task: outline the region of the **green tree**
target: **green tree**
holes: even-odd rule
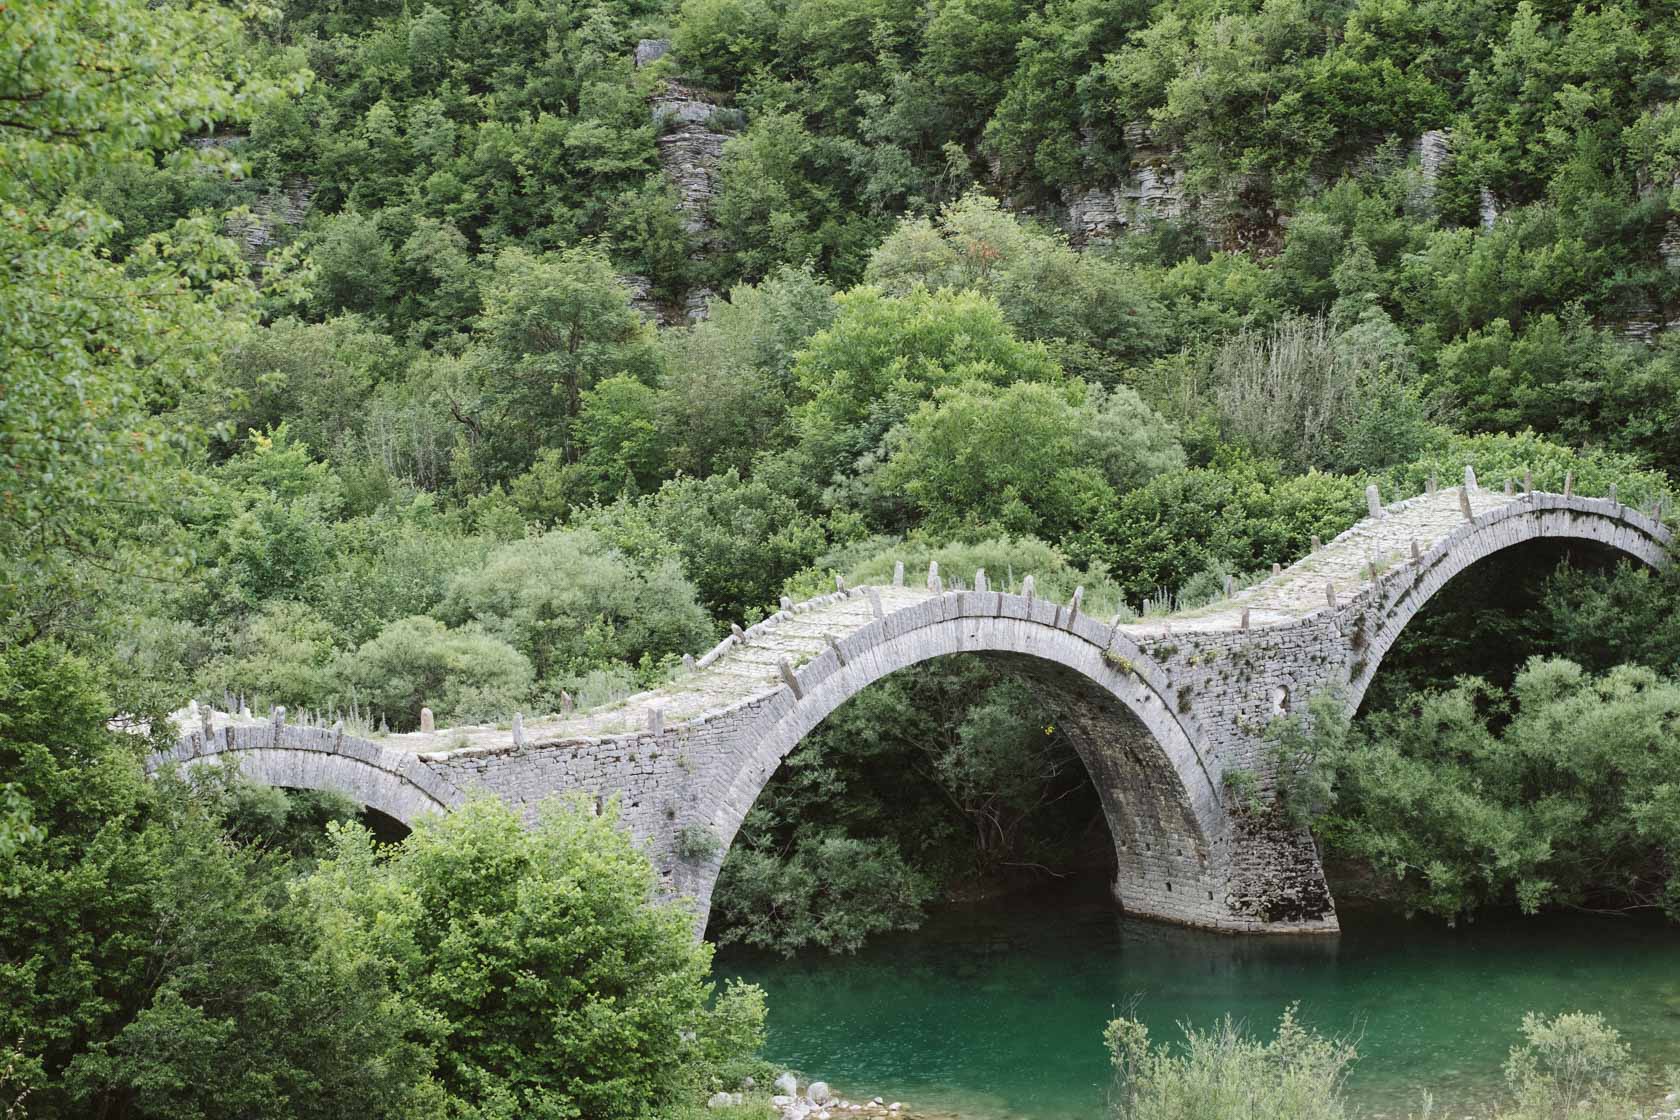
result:
[[[885,932],[918,928],[933,888],[891,842],[820,836],[804,839],[788,854],[738,844],[726,860],[717,885],[714,915],[720,944],[740,943],[792,955],[798,949],[813,945],[833,953],[855,953],[869,937]]]
[[[1018,381],[1058,381],[1062,373],[1042,345],[1021,342],[1008,327],[995,301],[974,293],[918,288],[896,299],[873,287],[860,287],[837,297],[839,312],[833,325],[813,337],[794,368],[804,402],[797,410],[796,422],[803,448],[823,481],[879,448],[887,431],[939,388],[974,381],[1003,386]]]
[[[418,728],[422,707],[430,706],[441,723],[462,723],[509,718],[529,696],[534,678],[531,662],[510,644],[471,625],[451,630],[432,618],[417,616],[393,621],[343,660],[341,702],[354,701],[371,716],[376,714],[400,732]]]
[[[1279,734],[1293,752],[1333,771],[1333,800],[1315,826],[1330,849],[1369,864],[1395,899],[1412,908],[1456,919],[1486,905],[1515,902],[1527,913],[1555,904],[1659,905],[1680,916],[1680,892],[1673,875],[1672,853],[1680,842],[1680,799],[1670,778],[1676,748],[1672,730],[1680,713],[1680,687],[1645,668],[1622,666],[1595,677],[1568,660],[1533,659],[1522,669],[1508,696],[1475,678],[1415,698],[1409,708],[1371,713],[1348,730],[1330,700],[1314,704],[1312,732],[1284,727]]]
[[[942,209],[936,221],[921,218],[904,220],[872,253],[865,279],[894,296],[907,296],[915,287],[971,289],[996,299],[1011,328],[1023,339],[1046,341],[1068,371],[1107,383],[1115,380],[1121,367],[1153,353],[1160,345],[1160,312],[1148,282],[1109,256],[1073,251],[1064,237],[1022,221],[985,195],[970,194]]]
[[[30,1113],[45,1120],[92,1115],[150,1117],[218,1115],[332,1117],[353,1109],[381,1118],[427,1114],[434,1106],[429,1021],[392,993],[366,955],[334,950],[326,932],[332,921],[287,893],[290,864],[283,854],[233,840],[223,830],[230,815],[249,821],[230,796],[238,786],[144,777],[138,752],[153,742],[105,728],[112,711],[90,665],[49,642],[10,647],[0,658],[0,782],[26,798],[39,831],[0,857],[0,1030],[21,1044]]]
[[[380,384],[398,379],[404,373],[408,355],[404,348],[357,315],[346,315],[315,324],[284,318],[239,339],[225,350],[217,392],[218,410],[241,437],[252,430],[270,432],[285,423],[295,439],[342,464],[354,456],[368,398]]]
[[[1184,456],[1168,427],[1130,389],[1118,388],[1106,393],[1077,382],[1064,386],[1021,382],[1000,391],[978,384],[939,389],[932,402],[925,402],[889,440],[887,460],[871,480],[878,505],[900,500],[914,510],[921,524],[937,535],[976,529],[1056,538],[1086,523],[1123,493],[1162,473],[1184,467]]]
[[[330,216],[304,244],[311,264],[307,306],[312,315],[322,319],[348,313],[382,317],[389,313],[398,291],[398,270],[396,252],[379,224],[379,214],[349,210]]]
[[[498,800],[480,798],[445,817],[423,820],[389,860],[378,860],[365,832],[341,828],[334,852],[304,889],[324,906],[348,917],[344,940],[356,950],[376,955],[395,986],[443,1027],[437,1076],[450,1093],[481,1115],[640,1117],[691,1092],[722,1062],[748,1057],[762,1042],[763,997],[756,989],[732,987],[712,1001],[709,946],[694,939],[691,914],[678,905],[648,903],[657,886],[653,870],[618,824],[614,809],[598,816],[581,805],[546,804],[530,828]]]
[[[8,324],[0,371],[6,402],[0,413],[0,546],[0,610],[10,619],[63,589],[65,557],[94,555],[109,565],[124,562],[115,541],[164,507],[181,475],[181,453],[195,441],[194,428],[171,411],[184,389],[209,366],[220,343],[250,322],[254,296],[232,244],[215,235],[210,220],[189,221],[132,247],[120,264],[105,253],[117,229],[76,195],[77,183],[95,170],[149,159],[151,151],[174,151],[189,132],[246,118],[267,101],[298,91],[307,75],[287,68],[260,74],[245,48],[240,20],[231,10],[95,0],[29,1],[0,12],[0,51],[6,59],[0,92],[0,314]]]
[[[824,525],[762,478],[744,480],[732,470],[703,479],[679,478],[666,482],[656,493],[601,509],[585,520],[630,555],[650,564],[674,559],[694,585],[702,603],[718,618],[742,619],[758,617],[774,603],[784,582],[814,559],[828,544]]]
[[[450,402],[479,458],[498,477],[510,477],[527,467],[540,449],[558,448],[569,463],[583,453],[576,426],[587,389],[620,373],[651,382],[658,362],[649,326],[631,304],[606,255],[588,245],[540,256],[520,249],[503,250],[483,288],[484,310],[473,331],[479,343],[472,364],[478,384],[476,399]]]
[[[1311,472],[1291,478],[1244,459],[1218,466],[1167,473],[1122,496],[1117,504],[1100,512],[1085,530],[1071,534],[1066,543],[1070,557],[1083,564],[1100,563],[1123,587],[1133,603],[1182,588],[1192,576],[1218,565],[1232,574],[1265,570],[1271,563],[1291,564],[1309,551],[1312,535],[1328,540],[1364,516],[1362,479]]]
[[[544,682],[558,673],[582,673],[611,662],[672,659],[703,644],[711,627],[693,588],[674,561],[659,559],[635,563],[592,529],[557,531],[504,545],[491,552],[482,565],[462,572],[453,579],[441,611],[444,618],[456,622],[475,621],[528,656]]]
[[[670,449],[670,466],[701,478],[733,467],[745,475],[760,452],[787,442],[787,414],[795,398],[794,363],[811,336],[832,322],[835,312],[833,289],[810,268],[780,267],[757,285],[736,285],[727,301],[714,303],[708,319],[685,330],[661,332],[665,364],[659,387],[658,420],[662,439]]]
[[[825,274],[842,281],[853,280],[862,272],[866,255],[887,224],[886,218],[848,208],[844,188],[856,180],[849,161],[858,154],[855,143],[813,134],[795,112],[777,111],[754,117],[747,130],[727,143],[719,171],[719,190],[712,209],[730,275],[752,281],[767,277],[777,266],[813,263]]]
[[[685,72],[705,81],[713,88],[729,89],[771,62],[778,26],[778,10],[764,0],[683,0],[671,44]]]
[[[626,492],[635,493],[654,487],[663,471],[664,461],[656,420],[656,390],[630,376],[618,375],[602,381],[584,394],[578,420],[578,439],[584,450],[578,463],[599,494],[608,496]]]

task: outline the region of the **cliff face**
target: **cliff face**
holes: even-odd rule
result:
[[[1065,226],[1073,243],[1080,248],[1095,239],[1121,235],[1134,226],[1152,219],[1180,217],[1186,210],[1183,187],[1183,172],[1172,165],[1169,152],[1159,147],[1142,124],[1132,123],[1122,130],[1132,154],[1132,171],[1121,183],[1062,192],[1067,214]]]
[[[710,249],[712,229],[711,207],[719,189],[719,172],[723,148],[730,136],[718,107],[705,91],[685,85],[673,79],[664,79],[648,101],[657,131],[658,158],[664,175],[675,187],[679,196],[678,206],[686,229],[698,242],[697,254],[702,255]],[[709,303],[717,293],[701,286],[688,292],[681,307],[657,304],[648,298],[649,282],[643,277],[625,277],[626,282],[638,292],[636,306],[664,325],[678,325],[706,318]],[[638,69],[666,56],[670,47],[665,40],[642,40],[634,52]]]
[[[242,242],[248,255],[258,266],[265,260],[269,248],[275,241],[281,227],[300,227],[307,216],[315,185],[309,180],[300,176],[287,179],[284,183],[255,200],[249,205],[250,217],[229,217],[227,224],[227,234]]]
[[[259,268],[284,227],[299,228],[305,220],[314,194],[314,183],[304,176],[293,176],[255,196],[247,203],[248,215],[228,216],[224,228],[228,236],[240,242],[248,259]],[[192,140],[192,147],[202,150],[235,150],[246,139],[245,134],[236,133]]]

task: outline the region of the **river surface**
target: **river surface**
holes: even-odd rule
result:
[[[1179,1021],[1205,1027],[1227,1013],[1268,1033],[1286,1004],[1299,1001],[1301,1020],[1328,1033],[1357,1036],[1359,1056],[1347,1086],[1363,1116],[1400,1118],[1420,1111],[1422,1089],[1449,1115],[1497,1099],[1503,1063],[1526,1010],[1602,1012],[1652,1068],[1680,1063],[1680,932],[1655,920],[1592,916],[1495,917],[1450,930],[1437,922],[1355,911],[1342,914],[1343,934],[1329,938],[1268,938],[1215,935],[1120,917],[1099,887],[941,909],[919,931],[882,938],[851,958],[815,954],[786,959],[730,947],[718,953],[716,973],[761,983],[769,996],[769,1057],[861,1097],[877,1094],[979,1120],[1092,1120],[1102,1113],[1110,1083],[1101,1033],[1106,1021],[1130,1007],[1158,1039],[1176,1038]]]

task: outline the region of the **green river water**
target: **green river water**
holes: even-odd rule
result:
[[[857,1096],[879,1095],[979,1119],[1089,1120],[1101,1113],[1110,1081],[1100,1036],[1106,1020],[1130,1006],[1158,1038],[1176,1037],[1178,1022],[1208,1025],[1226,1013],[1268,1030],[1287,1003],[1298,1000],[1302,1020],[1327,1032],[1358,1036],[1359,1058],[1348,1084],[1364,1116],[1398,1118],[1419,1110],[1421,1089],[1432,1089],[1439,1114],[1495,1099],[1502,1064],[1525,1011],[1601,1011],[1652,1067],[1680,1063],[1680,932],[1659,922],[1620,917],[1566,916],[1485,918],[1460,929],[1373,913],[1343,912],[1340,937],[1263,938],[1214,935],[1120,917],[1099,886],[1056,893],[938,911],[919,931],[883,938],[853,957],[801,956],[790,960],[731,948],[718,953],[717,974],[755,980],[769,993],[769,1056]]]

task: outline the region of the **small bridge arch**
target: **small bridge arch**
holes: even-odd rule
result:
[[[1467,518],[1414,563],[1399,570],[1394,579],[1377,579],[1371,604],[1362,617],[1376,620],[1376,626],[1361,626],[1362,639],[1348,666],[1348,711],[1357,712],[1386,655],[1409,624],[1447,584],[1463,572],[1510,549],[1535,541],[1572,540],[1600,545],[1655,569],[1666,563],[1672,536],[1661,522],[1615,500],[1558,495],[1531,495]]]
[[[448,811],[462,802],[465,795],[418,762],[413,753],[344,735],[341,730],[291,726],[278,719],[266,724],[239,725],[211,716],[208,725],[183,735],[173,750],[147,759],[148,773],[170,764],[185,767],[227,764],[237,765],[241,777],[276,787],[339,793],[410,828],[424,815]]]

